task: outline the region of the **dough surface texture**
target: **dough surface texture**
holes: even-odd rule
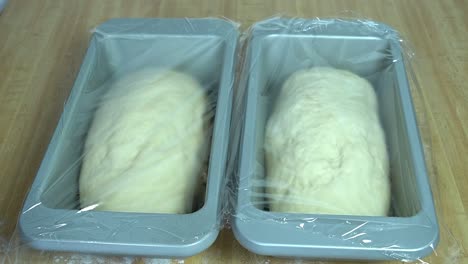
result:
[[[291,75],[282,86],[266,126],[264,146],[266,167],[266,189],[270,211],[296,213],[383,216],[388,214],[390,203],[389,164],[384,133],[379,121],[377,99],[373,87],[364,79],[350,72],[331,68],[319,67],[299,71]]]
[[[97,207],[93,210],[128,212],[161,213],[191,213],[194,195],[200,183],[201,168],[207,157],[207,137],[206,122],[207,100],[204,90],[194,78],[182,73],[152,69],[146,69],[129,74],[113,82],[99,104],[87,136],[79,182],[81,208]]]

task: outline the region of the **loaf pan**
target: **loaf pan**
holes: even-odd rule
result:
[[[88,50],[57,127],[24,205],[19,222],[20,231],[23,241],[32,247],[43,250],[74,251],[88,253],[169,257],[187,257],[198,253],[209,247],[215,240],[219,232],[222,189],[224,185],[227,154],[235,60],[238,32],[236,26],[224,20],[208,18],[204,19],[113,19],[102,24],[95,29]],[[195,77],[217,97],[211,143],[211,148],[204,204],[195,212],[187,214],[166,214],[109,212],[78,209],[78,180],[85,137],[98,101],[103,92],[101,88],[107,80],[142,64],[154,67],[174,68]]]
[[[245,109],[241,117],[243,129],[240,141],[239,169],[235,183],[237,187],[236,211],[232,221],[235,236],[242,245],[253,252],[264,255],[298,258],[363,260],[415,260],[432,253],[439,240],[439,231],[425,161],[406,73],[404,55],[399,36],[395,30],[386,25],[371,21],[330,19],[316,20],[274,18],[254,24],[248,36],[243,76],[245,93]],[[265,126],[275,100],[281,85],[293,73],[298,70],[319,66],[332,67],[351,71],[367,79],[374,87],[378,98],[380,119],[385,132],[390,161],[392,197],[391,214],[387,217],[332,215],[279,213],[268,211],[266,199],[263,194],[264,184],[264,161],[263,146]]]

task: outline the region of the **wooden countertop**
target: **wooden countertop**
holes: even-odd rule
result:
[[[243,29],[258,20],[277,14],[306,17],[341,16],[364,17],[388,23],[397,29],[410,41],[416,54],[415,71],[419,79],[421,92],[414,95],[421,128],[433,166],[431,173],[434,195],[441,227],[441,241],[435,253],[424,260],[430,263],[468,263],[468,84],[468,19],[463,17],[468,13],[468,2],[462,0],[430,1],[387,0],[383,1],[346,0],[322,0],[272,1],[262,0],[217,1],[213,0],[183,1],[102,1],[10,0],[0,17],[0,247],[3,239],[9,240],[12,236],[23,200],[31,184],[59,118],[87,48],[91,29],[105,20],[115,17],[192,17],[223,16],[242,23]],[[304,263],[254,255],[242,248],[234,239],[230,230],[224,230],[210,249],[184,261],[188,263]],[[29,263],[92,263],[91,257],[64,253],[40,253],[23,245],[9,248],[6,262]],[[93,259],[95,263],[169,263],[138,258],[101,257]]]

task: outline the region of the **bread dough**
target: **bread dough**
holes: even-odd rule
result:
[[[151,69],[132,73],[113,83],[103,98],[96,112],[87,136],[79,183],[81,207],[107,211],[161,213],[188,213],[192,211],[194,192],[200,184],[201,167],[207,156],[207,135],[206,122],[207,100],[204,90],[196,80],[189,76],[178,72]]]
[[[388,213],[390,201],[389,164],[383,129],[379,123],[377,99],[372,86],[364,79],[348,71],[320,67],[297,71],[284,83],[266,127],[264,146],[266,162],[266,191],[271,211],[282,212],[351,215],[384,216]]]

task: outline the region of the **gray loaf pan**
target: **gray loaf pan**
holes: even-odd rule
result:
[[[159,257],[187,257],[205,250],[215,241],[220,228],[222,190],[225,183],[225,172],[232,101],[238,31],[235,25],[225,20],[207,18],[203,19],[112,19],[95,28],[90,45],[60,120],[26,200],[20,218],[19,225],[22,239],[33,248],[44,250],[73,251],[88,253],[150,256]],[[193,213],[179,214],[130,213],[79,210],[78,180],[84,141],[97,103],[103,92],[104,83],[113,75],[118,75],[141,64],[174,69],[190,74],[199,80],[214,98],[216,104],[207,181],[204,205]]]
[[[245,116],[241,117],[243,129],[240,139],[238,176],[234,179],[238,190],[233,221],[233,230],[236,238],[244,247],[257,254],[298,258],[364,260],[414,260],[432,253],[439,240],[439,231],[424,156],[417,125],[398,34],[386,25],[370,21],[344,20],[314,20],[274,18],[255,24],[251,30],[246,51],[243,77],[245,104],[240,112],[245,111]],[[390,161],[392,196],[391,212],[388,217],[331,215],[281,213],[268,211],[268,204],[263,191],[265,184],[263,141],[266,122],[275,100],[282,83],[295,71],[316,66],[325,66],[349,70],[369,80],[375,88],[379,103],[379,114],[386,136]]]

